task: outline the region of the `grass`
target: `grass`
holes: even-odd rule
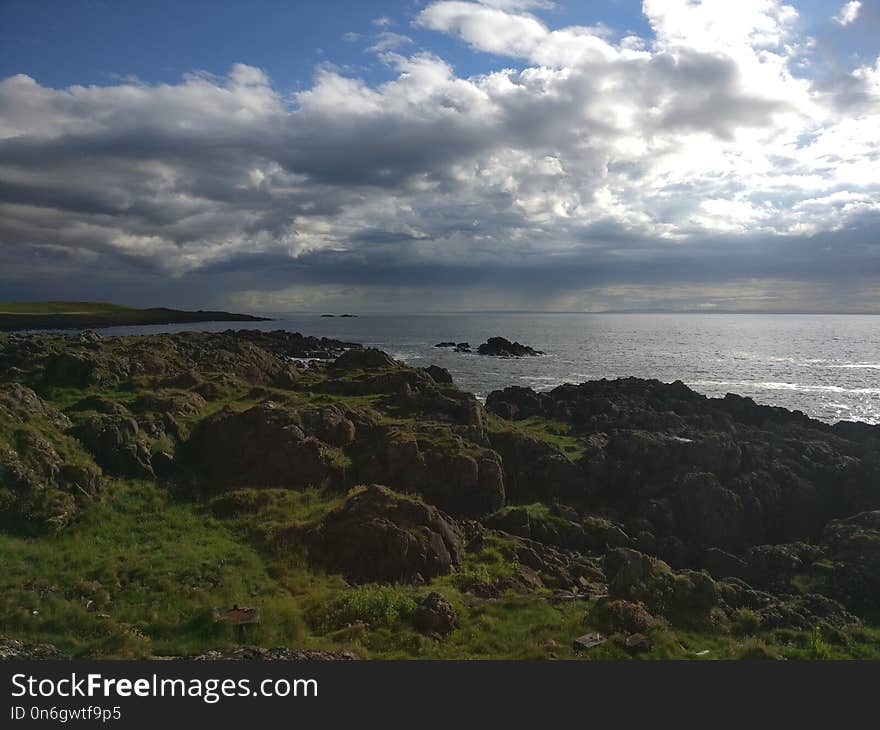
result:
[[[18,638],[50,642],[77,656],[124,658],[191,654],[237,644],[232,628],[213,621],[213,610],[235,604],[260,606],[263,622],[247,629],[245,641],[256,645],[330,649],[349,648],[366,658],[485,659],[621,659],[633,657],[618,634],[588,652],[576,652],[573,639],[596,628],[589,624],[590,601],[556,601],[550,589],[519,596],[511,591],[489,600],[467,592],[477,583],[495,584],[514,577],[519,566],[512,556],[512,540],[491,534],[466,552],[458,569],[420,586],[348,585],[339,575],[328,575],[311,565],[299,536],[345,499],[343,494],[314,488],[302,490],[239,488],[205,501],[175,497],[157,483],[112,480],[106,500],[85,503],[79,521],[60,534],[29,538],[0,533],[0,633]],[[650,633],[653,649],[635,658],[666,659],[765,659],[880,658],[880,627],[869,625],[843,633],[829,629],[761,631],[758,614],[744,609],[729,623],[654,628]],[[382,395],[343,396],[311,391],[321,376],[308,372],[294,389],[232,387],[199,414],[183,419],[189,427],[225,406],[241,411],[269,398],[292,409],[340,403],[366,411],[375,422],[413,431],[424,448],[482,452],[482,447],[458,440],[445,424],[403,417],[384,407]],[[517,430],[552,444],[573,461],[584,455],[584,445],[565,424],[538,418],[511,422],[489,415],[490,430]],[[457,610],[461,626],[442,641],[422,635],[411,624],[416,604],[430,591],[439,591]],[[129,405],[143,392],[138,385],[126,390],[54,388],[43,392],[51,404],[64,410],[91,393]],[[75,441],[56,435],[52,439],[66,463],[92,462]],[[534,521],[561,521],[544,503],[525,504]],[[792,585],[799,593],[814,590],[822,572],[796,576]],[[11,438],[18,424],[0,422],[0,437]],[[29,427],[48,434],[49,425],[37,421]],[[600,528],[603,522],[586,517],[584,523]],[[152,444],[170,450],[170,441]]]
[[[188,505],[170,503],[164,492],[151,483],[115,483],[113,502],[95,506],[85,520],[56,537],[25,539],[0,534],[0,552],[4,557],[4,569],[0,575],[0,623],[6,632],[23,638],[51,641],[76,654],[104,656],[143,656],[153,653],[185,653],[231,642],[231,637],[209,619],[212,608],[258,602],[271,619],[257,628],[264,640],[295,644],[303,620],[283,602],[284,593],[270,577],[257,551],[236,540],[232,532],[218,520]]]
[[[550,444],[554,446],[572,461],[577,461],[583,457],[586,452],[586,448],[582,439],[572,434],[572,429],[570,425],[565,423],[535,416],[526,419],[511,421],[490,413],[488,413],[488,426],[490,431],[516,431]]]
[[[231,628],[213,621],[212,610],[236,604],[260,606],[263,622],[248,629],[245,642],[268,647],[280,645],[307,648],[349,648],[366,658],[622,659],[632,657],[617,634],[588,652],[578,653],[571,644],[576,637],[594,629],[587,621],[591,601],[554,602],[549,593],[524,596],[508,593],[495,600],[483,600],[464,592],[473,579],[488,582],[511,576],[516,569],[504,538],[491,536],[467,554],[458,570],[425,586],[348,586],[339,578],[311,568],[300,551],[252,537],[254,532],[279,535],[291,526],[316,520],[341,498],[314,490],[237,490],[206,505],[172,501],[160,487],[148,482],[113,482],[111,501],[91,505],[84,519],[57,537],[24,538],[0,534],[3,569],[0,573],[0,624],[3,633],[23,639],[52,642],[77,656],[128,658],[156,655],[185,655],[237,644]],[[867,626],[844,633],[825,630],[757,632],[746,614],[735,627],[658,628],[649,634],[654,648],[639,659],[880,658],[880,628]],[[461,627],[441,641],[418,634],[410,620],[417,602],[432,589],[444,594],[459,614]],[[233,516],[222,518],[221,498]]]

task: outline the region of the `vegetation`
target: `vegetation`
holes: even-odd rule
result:
[[[382,460],[398,463],[386,475],[423,473],[425,456],[449,455],[449,482],[466,479],[489,448],[466,437],[476,429],[452,420],[472,405],[451,385],[432,394],[445,410],[432,411],[388,373],[352,372],[330,384],[327,369],[300,370],[281,386],[276,369],[249,382],[262,359],[216,371],[211,355],[188,387],[167,384],[168,375],[131,370],[117,380],[72,385],[47,379],[44,369],[22,370],[15,381],[33,387],[41,400],[28,406],[28,393],[0,389],[0,448],[15,448],[25,467],[38,457],[20,445],[51,443],[63,464],[104,473],[101,491],[79,494],[62,529],[16,530],[0,525],[0,635],[53,644],[74,656],[124,658],[189,655],[236,646],[240,639],[231,626],[215,620],[215,611],[237,605],[260,607],[262,622],[245,628],[244,641],[258,646],[353,650],[358,656],[374,658],[649,659],[880,659],[880,624],[869,619],[845,631],[823,621],[810,629],[771,628],[758,609],[741,608],[727,618],[711,611],[684,617],[671,613],[650,623],[637,650],[626,642],[636,631],[609,629],[596,618],[597,590],[574,591],[558,585],[553,561],[566,556],[551,546],[554,538],[612,540],[620,530],[613,521],[549,501],[533,501],[485,514],[484,523],[526,515],[534,534],[549,542],[545,548],[509,533],[480,528],[479,537],[460,535],[462,549],[450,570],[406,583],[361,582],[327,569],[315,556],[323,525],[365,490],[350,483]],[[285,438],[286,428],[305,430],[312,414],[320,417],[315,433],[329,428],[331,445],[306,434],[295,446],[350,481],[296,485],[247,483],[219,486],[205,477],[203,458],[193,451],[191,435],[222,414],[242,414],[270,403],[283,414],[284,428],[261,438]],[[80,424],[96,418],[114,424],[136,421],[136,440],[122,444],[126,450],[144,445],[144,463],[160,476],[127,475],[106,453],[78,438]],[[543,442],[572,469],[585,452],[584,442],[566,423],[535,417],[512,422],[483,412],[487,434],[515,432]],[[418,609],[428,594],[437,593],[457,615],[457,628],[442,637],[418,626]],[[833,564],[824,559],[792,573],[782,591],[799,597],[827,588]],[[28,483],[40,494],[71,488],[51,467]],[[346,444],[346,418],[366,433],[384,435],[385,441]],[[427,516],[431,527],[441,518],[415,496],[400,510]],[[685,575],[657,575],[658,583],[669,578],[676,598],[693,589]],[[577,649],[575,638],[600,630],[606,641],[588,650]],[[291,444],[282,440],[252,458],[257,466]],[[124,370],[116,362],[98,361],[95,379]],[[14,489],[0,483],[0,516],[10,495]],[[162,476],[159,456],[172,461],[170,476]],[[171,403],[166,411],[150,411],[143,403]],[[0,481],[13,473],[4,469],[6,452],[0,451]],[[180,353],[169,347],[163,362],[172,362]],[[423,534],[429,528],[418,522],[411,534]],[[412,526],[395,522],[394,527],[401,535]],[[244,438],[240,449],[262,447]],[[401,493],[409,491],[405,483],[392,486]],[[601,549],[589,565],[600,566]],[[463,518],[457,530],[471,530]],[[32,408],[26,418],[17,409]]]
[[[94,302],[38,301],[0,303],[0,331],[43,329],[73,329],[208,321],[254,321],[262,318],[216,311],[206,312],[202,311],[196,312],[163,308],[140,309],[107,303]]]

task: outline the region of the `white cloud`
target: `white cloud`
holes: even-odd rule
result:
[[[385,53],[413,43],[412,39],[405,35],[387,31],[378,34],[373,43],[367,50],[377,53]]]
[[[862,5],[862,3],[858,0],[852,0],[842,6],[838,14],[832,18],[834,21],[842,26],[846,26],[852,24],[858,18]]]
[[[373,47],[393,70],[393,78],[379,85],[349,77],[328,65],[320,68],[311,87],[286,100],[260,69],[238,64],[223,78],[193,73],[175,84],[117,83],[111,86],[52,89],[23,74],[0,81],[0,245],[8,271],[24,271],[37,252],[64,251],[70,261],[93,267],[96,257],[178,276],[216,270],[242,277],[259,260],[277,277],[287,261],[348,292],[345,276],[360,277],[358,292],[393,266],[418,271],[501,270],[558,266],[546,285],[564,288],[567,278],[601,275],[613,281],[678,275],[681,257],[706,278],[777,276],[795,264],[805,277],[848,266],[861,273],[877,264],[877,247],[857,231],[879,215],[880,65],[852,69],[846,98],[822,90],[790,69],[809,51],[793,8],[775,0],[742,0],[734,5],[716,0],[645,0],[644,10],[655,36],[617,40],[599,27],[549,27],[522,3],[440,1],[429,4],[416,19],[419,26],[459,37],[476,50],[515,59],[520,66],[461,78],[446,60],[422,51],[404,54],[412,39],[383,30]],[[818,240],[826,234],[853,253],[828,261]]]

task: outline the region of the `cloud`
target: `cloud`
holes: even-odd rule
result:
[[[369,51],[380,54],[399,49],[400,47],[409,45],[413,43],[412,39],[405,35],[386,31],[378,34],[373,43],[368,49]]]
[[[835,22],[842,26],[846,26],[852,24],[858,18],[862,5],[862,3],[858,0],[852,0],[842,6],[839,12],[833,19]]]
[[[825,87],[791,69],[810,53],[794,7],[772,0],[644,2],[651,36],[619,38],[601,26],[548,27],[534,3],[441,2],[425,6],[414,22],[421,28],[457,37],[478,53],[490,53],[513,65],[462,77],[446,59],[415,47],[409,37],[381,30],[374,48],[391,70],[389,80],[373,84],[323,64],[308,87],[289,98],[278,91],[265,71],[238,63],[222,78],[195,72],[170,85],[125,80],[106,86],[46,87],[25,74],[0,81],[0,283],[5,299],[24,291],[54,299],[87,286],[124,301],[212,304],[247,301],[248,307],[321,306],[330,299],[354,306],[421,308],[614,308],[664,306],[733,308],[739,286],[744,306],[774,300],[786,308],[809,307],[812,291],[822,291],[823,308],[880,308],[868,272],[880,271],[880,185],[875,172],[880,153],[880,73],[877,65],[862,65],[845,73],[847,82]]]

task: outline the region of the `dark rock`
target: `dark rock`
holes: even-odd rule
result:
[[[607,633],[616,633],[621,632],[630,634],[647,632],[657,624],[657,620],[649,613],[643,604],[605,597],[607,598],[600,598],[589,613],[589,620],[592,625]]]
[[[523,345],[518,342],[512,342],[502,337],[491,337],[487,342],[480,345],[477,350],[480,355],[507,357],[535,356],[544,354],[543,352],[535,350],[529,346]]]
[[[723,487],[714,475],[705,473],[689,473],[683,477],[678,493],[678,498],[682,516],[682,526],[697,544],[727,548],[737,548],[742,546],[745,540],[745,531],[744,527],[745,513],[741,498],[735,493]]]
[[[609,580],[608,597],[643,603],[648,609],[673,618],[693,619],[706,617],[709,611],[719,605],[720,597],[715,583],[707,574],[688,570],[675,572],[663,561],[626,548],[618,548],[606,553],[605,570]]]
[[[749,574],[749,568],[747,563],[736,556],[717,548],[709,548],[704,552],[702,563],[704,568],[712,575],[716,578],[737,577],[735,578],[746,579]]]
[[[436,365],[432,365],[424,369],[432,378],[437,384],[453,384],[453,379],[448,370]]]
[[[506,532],[520,537],[531,538],[530,518],[528,510],[522,507],[504,509],[489,516],[484,522],[486,526]]]
[[[7,637],[0,636],[0,661],[59,660],[65,660],[71,658],[53,645],[28,642]]]
[[[200,414],[207,405],[206,400],[196,392],[178,392],[180,393],[146,394],[136,399],[132,406],[134,410],[142,412],[153,411],[161,413],[167,413],[181,417],[190,417]]]
[[[0,388],[0,475],[0,528],[20,534],[34,534],[44,532],[59,532],[72,522],[83,503],[93,500],[99,495],[102,485],[100,470],[87,460],[73,440],[62,432],[71,425],[67,417],[44,403],[32,390],[13,382]],[[67,463],[67,455],[78,453],[82,462]]]
[[[490,393],[485,404],[489,412],[509,419],[541,418],[565,423],[584,440],[586,454],[581,461],[587,497],[605,507],[615,508],[624,523],[641,520],[638,530],[650,533],[658,551],[677,543],[678,548],[662,553],[686,564],[697,564],[704,549],[714,547],[730,552],[743,552],[752,545],[816,541],[828,520],[874,508],[880,503],[880,460],[876,456],[874,428],[832,427],[784,409],[765,407],[735,396],[710,400],[681,384],[626,378],[560,386],[544,393],[517,386]]]
[[[63,430],[71,426],[70,420],[62,413],[46,403],[31,389],[19,383],[13,382],[0,386],[0,409],[6,410],[18,420],[25,422],[35,419],[43,419],[54,428]]]
[[[651,640],[643,634],[637,633],[626,637],[624,644],[627,650],[633,653],[639,653],[650,652],[653,647],[653,644]]]
[[[299,489],[311,486],[339,486],[346,482],[346,468],[342,454],[332,446],[305,433],[300,416],[270,401],[241,412],[224,410],[204,420],[194,431],[188,445],[189,450],[202,464],[209,478],[221,486],[272,486]],[[350,427],[340,421],[335,428],[332,424],[326,427],[342,440]]]
[[[137,420],[127,415],[112,415],[101,414],[87,417],[77,423],[72,432],[92,455],[100,466],[111,474],[124,477],[154,479],[155,475],[151,462],[151,451],[147,435],[141,431]]]
[[[418,575],[427,580],[450,571],[452,567],[459,564],[463,549],[463,538],[460,528],[452,519],[433,507],[380,486],[373,485],[352,493],[341,507],[327,515],[309,538],[316,558],[329,570],[340,572],[353,582],[414,582]]]
[[[759,545],[749,549],[745,557],[745,561],[747,565],[747,578],[749,582],[758,587],[770,589],[785,589],[793,577],[804,569],[804,563],[797,545]]]
[[[383,370],[400,368],[399,364],[383,351],[373,348],[349,350],[338,357],[330,366],[335,370]]]
[[[417,605],[412,618],[413,624],[417,630],[425,634],[443,636],[447,635],[459,626],[459,618],[451,604],[440,594],[436,592],[431,592]]]
[[[822,543],[828,555],[834,562],[832,573],[832,588],[834,595],[846,605],[859,610],[875,610],[880,608],[880,510],[857,514],[851,517],[830,522],[823,532]]]
[[[434,345],[434,347],[439,348],[451,348],[456,346],[456,343],[452,341],[444,341]]]
[[[494,451],[477,446],[454,433],[451,428],[438,427],[415,432],[390,426],[377,431],[371,440],[358,444],[357,450],[352,452],[358,481],[384,483],[401,490],[418,492],[428,501],[453,514],[464,516],[481,516],[493,512],[503,505],[505,496],[501,460]]]
[[[509,500],[522,502],[535,501],[551,502],[555,499],[583,499],[587,492],[587,480],[584,471],[553,445],[515,430],[505,431],[493,431],[489,436],[490,444],[501,456],[504,470],[505,488]]]

